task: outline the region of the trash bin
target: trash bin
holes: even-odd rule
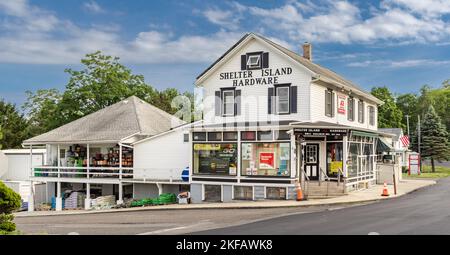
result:
[[[178,199],[178,203],[181,204],[189,204],[190,202],[190,197],[191,199],[190,192],[182,192],[184,193],[180,193],[177,197]]]

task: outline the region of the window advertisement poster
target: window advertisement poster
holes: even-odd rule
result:
[[[341,114],[345,114],[346,112],[346,96],[341,94],[338,94],[338,113]]]
[[[259,168],[262,169],[275,169],[275,156],[273,152],[261,152],[259,155]]]

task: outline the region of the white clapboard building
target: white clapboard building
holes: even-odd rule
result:
[[[248,33],[207,69],[197,77],[195,84],[203,93],[203,120],[192,127],[191,193],[193,202],[272,199],[296,199],[295,186],[297,179],[305,194],[310,197],[340,195],[352,190],[363,188],[375,183],[376,159],[375,149],[377,137],[381,134],[377,130],[377,108],[383,102],[336,73],[313,62],[312,45],[308,43],[303,44],[303,53],[299,54],[255,33]]]

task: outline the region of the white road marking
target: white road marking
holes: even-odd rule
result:
[[[155,235],[167,232],[179,230],[191,228],[198,226],[205,225],[205,224],[209,224],[210,222],[208,219],[207,221],[203,221],[199,223],[190,225],[182,226],[173,228],[163,229],[158,230],[154,231],[137,234],[138,235]]]
[[[376,232],[369,232],[368,235],[380,235],[380,233]]]

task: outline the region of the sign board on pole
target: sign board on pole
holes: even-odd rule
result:
[[[420,166],[420,155],[418,154],[410,154],[409,157],[409,166],[408,175],[415,174],[421,175],[420,174],[421,171]]]
[[[338,108],[337,110],[339,114],[344,114],[345,116],[346,110],[346,96],[341,94],[338,94]]]

